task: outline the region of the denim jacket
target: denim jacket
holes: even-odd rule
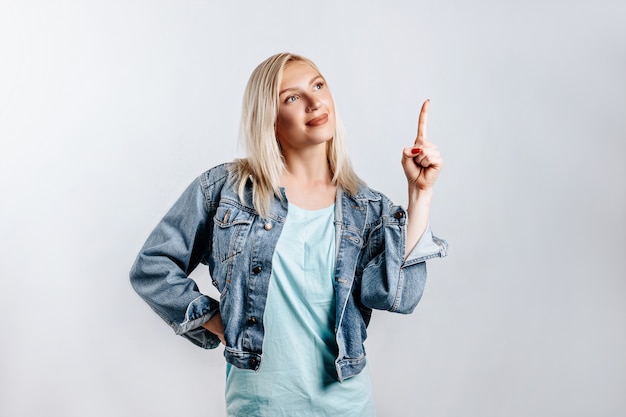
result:
[[[287,216],[287,199],[283,189],[283,197],[272,200],[269,218],[261,218],[252,206],[251,179],[248,183],[244,201],[239,198],[232,181],[231,164],[222,164],[204,173],[190,185],[152,232],[140,252],[130,272],[131,283],[136,291],[176,332],[202,348],[216,348],[220,343],[219,338],[201,326],[220,310],[224,324],[226,344],[224,354],[228,362],[240,368],[257,370],[261,366],[264,331],[263,319],[274,250]],[[373,309],[404,313],[412,312],[421,298],[426,279],[426,259],[447,255],[447,242],[433,236],[429,227],[405,260],[406,213],[401,207],[393,205],[384,195],[363,186],[354,197],[338,189],[335,206],[336,251],[334,284],[336,301],[335,330],[338,353],[336,360],[337,379],[341,381],[359,373],[365,365],[364,339]],[[208,266],[213,284],[221,294],[219,302],[201,293],[196,284],[188,275],[200,262]]]

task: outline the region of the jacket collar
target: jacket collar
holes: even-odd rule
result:
[[[343,197],[351,200],[359,204],[366,202],[362,200],[371,201],[377,201],[381,199],[381,196],[365,185],[361,185],[357,193],[353,196],[346,191],[338,187],[338,192],[337,197],[343,195]]]

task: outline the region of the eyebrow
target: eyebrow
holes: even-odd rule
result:
[[[297,87],[291,87],[282,90],[279,92],[279,96],[289,91],[296,90],[299,88]],[[318,79],[325,79],[319,74],[318,74],[310,80],[309,84],[311,84]]]

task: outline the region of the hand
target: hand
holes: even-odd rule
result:
[[[430,100],[426,100],[423,104],[419,115],[417,136],[412,147],[403,148],[402,165],[409,185],[409,189],[415,188],[420,191],[431,191],[443,165],[443,160],[436,146],[428,141],[426,133],[428,112]]]
[[[218,337],[223,345],[226,345],[224,334],[224,327],[220,313],[218,312],[207,322],[202,325],[205,329],[214,334]]]

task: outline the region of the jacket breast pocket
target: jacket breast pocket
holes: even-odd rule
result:
[[[253,214],[235,206],[225,205],[221,205],[217,208],[214,221],[213,247],[218,259],[223,263],[234,258],[243,251],[246,239],[254,218]]]
[[[366,236],[366,242],[365,246],[366,250],[366,259],[370,260],[374,258],[381,253],[384,249],[385,244],[384,239],[384,229],[382,221],[374,225]]]

